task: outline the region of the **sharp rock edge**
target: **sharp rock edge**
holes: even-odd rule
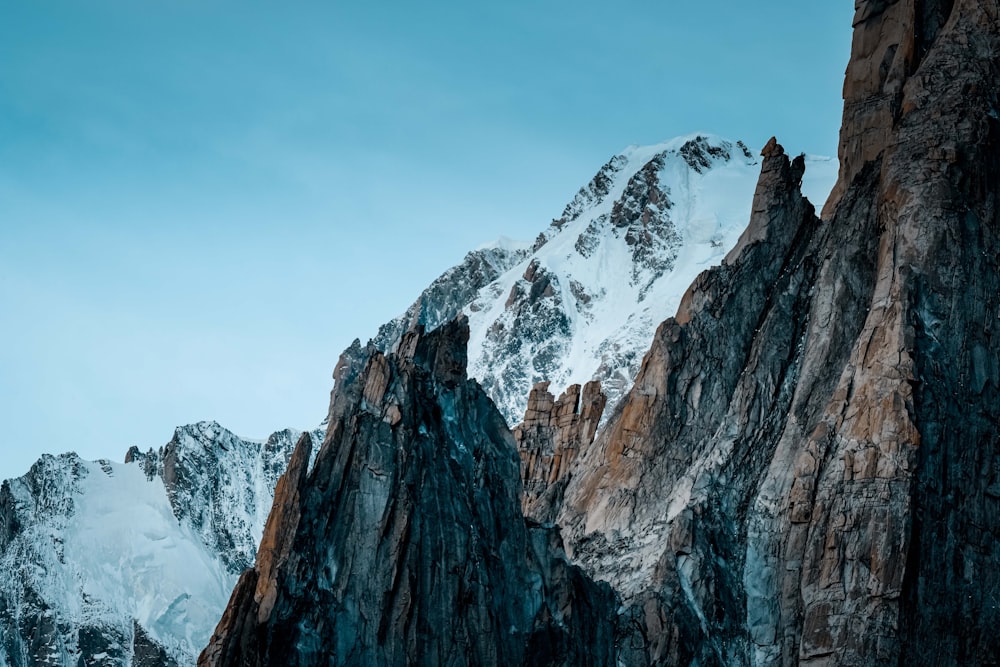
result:
[[[623,596],[640,649],[623,664],[884,665],[991,665],[1000,659],[1000,567],[998,348],[1000,185],[1000,10],[996,1],[857,2],[852,56],[846,78],[840,178],[821,222],[802,202],[795,185],[800,168],[772,145],[766,155],[749,229],[723,265],[695,280],[676,316],[662,324],[635,384],[590,449],[578,455],[557,514],[570,556],[594,577],[608,581]]]
[[[381,327],[373,342],[383,352],[391,351],[405,332],[418,323],[432,330],[463,312],[470,321],[469,368],[512,426],[523,417],[531,387],[544,380],[560,393],[570,386],[598,380],[612,405],[629,389],[659,322],[675,312],[683,292],[699,272],[720,262],[746,226],[760,163],[744,143],[698,132],[650,146],[632,146],[611,158],[534,242],[520,243],[504,239],[475,250],[433,282],[404,314]],[[822,202],[836,179],[836,160],[809,156],[805,188]]]
[[[385,355],[370,347],[362,370],[352,377],[338,377],[327,436],[311,473],[298,463],[308,457],[309,442],[301,442],[279,487],[255,568],[244,574],[199,665],[290,665],[341,664],[370,665],[441,664],[457,665],[540,664],[604,665],[614,660],[616,598],[608,585],[593,582],[563,557],[557,529],[526,522],[521,513],[519,463],[513,438],[499,412],[477,383],[466,378],[467,322],[461,318],[425,335],[420,327],[404,335],[396,352]]]

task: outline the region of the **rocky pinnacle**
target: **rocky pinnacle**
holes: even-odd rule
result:
[[[615,598],[609,587],[589,580],[563,556],[557,530],[526,523],[521,513],[519,466],[514,440],[499,412],[475,382],[464,376],[468,327],[463,318],[425,335],[419,328],[404,335],[397,353],[386,356],[372,348],[360,374],[339,380],[332,403],[328,434],[311,473],[305,473],[309,442],[302,440],[279,487],[254,569],[246,571],[199,665],[399,665],[414,664],[493,665],[549,664],[606,665],[613,659]]]
[[[626,598],[639,649],[625,664],[908,665],[996,664],[1000,650],[995,628],[1000,616],[1000,548],[998,347],[998,185],[1000,181],[1000,14],[997,1],[916,2],[857,2],[854,45],[846,82],[840,181],[821,221],[796,193],[800,169],[769,144],[749,228],[722,268],[703,274],[692,286],[676,317],[662,324],[633,389],[590,450],[578,455],[560,515],[570,553],[593,576],[607,580]]]

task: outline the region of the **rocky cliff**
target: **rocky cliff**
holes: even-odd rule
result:
[[[721,261],[746,226],[759,167],[756,156],[744,143],[706,134],[693,134],[650,146],[631,146],[609,160],[532,243],[503,240],[474,251],[432,283],[405,313],[382,327],[373,342],[383,353],[391,350],[406,330],[419,323],[430,330],[465,312],[470,322],[469,368],[512,426],[522,418],[531,388],[538,382],[549,382],[556,395],[575,385],[598,380],[612,405],[629,389],[658,324],[674,312],[685,289],[699,272]],[[823,201],[836,178],[836,161],[811,157],[804,188]]]
[[[908,665],[996,664],[1000,648],[994,628],[1000,608],[1000,508],[997,504],[998,347],[993,331],[1000,315],[997,283],[1000,175],[1000,26],[997,2],[901,2],[857,2],[853,56],[847,73],[840,181],[821,221],[797,194],[801,165],[787,160],[776,145],[768,147],[749,229],[721,267],[702,275],[690,288],[676,316],[662,324],[633,388],[591,449],[578,455],[559,515],[572,558],[623,595],[641,651],[628,657],[627,664]]]
[[[535,664],[606,665],[614,659],[616,598],[609,587],[591,581],[564,559],[556,529],[527,524],[521,515],[519,469],[514,440],[496,408],[476,382],[466,379],[467,324],[463,318],[426,335],[419,329],[406,333],[394,354],[386,356],[371,347],[361,373],[338,377],[329,420],[329,430],[312,472],[305,473],[309,443],[302,440],[279,487],[255,568],[243,575],[212,641],[199,660],[199,665],[434,664],[462,665]]]
[[[539,383],[532,389],[523,421],[512,430],[521,460],[522,492],[522,507],[524,515],[540,522],[550,522],[554,520],[551,509],[557,501],[551,498],[562,488],[562,481],[573,465],[579,452],[593,443],[606,403],[606,397],[601,391],[599,381],[588,382],[581,390],[580,385],[571,385],[557,400],[548,390],[549,382]]]

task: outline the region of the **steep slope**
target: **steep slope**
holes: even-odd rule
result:
[[[750,227],[721,267],[699,277],[686,296],[677,316],[661,324],[634,386],[590,449],[578,456],[575,466],[563,480],[565,500],[557,518],[564,527],[570,554],[593,576],[610,582],[633,609],[636,654],[628,657],[628,664],[669,663],[740,664],[748,659],[739,565],[747,538],[747,505],[774,454],[773,440],[780,435],[802,363],[805,308],[818,267],[808,248],[828,229],[813,216],[813,208],[797,190],[802,161],[791,162],[774,142],[767,147]],[[648,627],[649,620],[637,612],[648,606],[658,610],[654,617],[670,631]],[[809,380],[823,385],[825,373]]]
[[[996,625],[1000,618],[1000,499],[997,494],[1000,343],[992,333],[1000,315],[1000,201],[1000,7],[995,0],[942,2],[858,1],[853,52],[847,75],[840,179],[822,222],[797,193],[801,163],[789,162],[777,145],[768,148],[750,226],[723,266],[698,278],[674,317],[662,324],[633,388],[592,446],[562,480],[564,501],[554,500],[572,558],[624,595],[636,650],[624,664],[885,665],[993,665],[1000,659]]]
[[[558,393],[570,385],[599,380],[612,405],[630,386],[658,323],[674,312],[685,289],[699,272],[720,262],[746,226],[759,165],[745,144],[706,134],[694,134],[651,146],[634,146],[611,158],[532,244],[505,241],[475,251],[433,283],[404,315],[382,327],[374,343],[387,352],[414,323],[434,328],[464,311],[470,322],[469,374],[478,379],[511,425],[521,420],[530,389],[538,381],[548,381]],[[836,178],[836,161],[809,157],[806,186],[809,193],[823,201]]]
[[[385,356],[372,347],[360,372],[351,364],[342,364],[331,406],[328,434],[311,473],[306,473],[309,441],[300,442],[286,476],[280,481],[255,569],[244,573],[210,644],[199,660],[199,665],[519,665],[526,664],[607,665],[613,660],[615,599],[609,588],[592,582],[564,560],[555,529],[527,525],[521,515],[517,453],[505,421],[479,386],[466,378],[467,322],[459,319],[425,336],[420,329],[405,334],[396,353]]]
[[[275,485],[285,470],[295,443],[301,435],[299,431],[288,429],[274,433],[266,441],[260,442],[242,439],[213,422],[202,422],[176,429],[173,439],[159,450],[143,453],[133,447],[127,454],[126,463],[134,461],[142,467],[149,478],[158,477],[162,479],[176,517],[196,531],[202,542],[221,558],[228,571],[238,573],[252,566],[263,528],[270,510]],[[317,442],[323,438],[320,430],[308,433]]]
[[[253,560],[271,502],[273,485],[285,468],[299,433],[282,430],[263,442],[244,441],[212,422],[178,428],[172,441],[158,451],[129,450],[125,465],[105,461],[87,462],[72,454],[42,457],[24,477],[4,482],[0,495],[0,569],[7,575],[0,580],[0,664],[12,667],[35,665],[190,665],[225,605],[239,572]]]

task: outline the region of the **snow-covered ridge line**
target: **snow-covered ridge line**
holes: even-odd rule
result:
[[[193,665],[226,604],[240,570],[252,563],[273,496],[274,487],[301,432],[287,429],[261,442],[241,439],[212,421],[179,427],[168,445],[143,453],[132,447],[124,464],[101,460],[89,463],[75,454],[44,455],[25,476],[6,481],[0,491],[0,568],[9,575],[0,580],[0,666],[20,667],[31,664],[160,665]],[[317,445],[322,432],[309,433]]]
[[[649,146],[630,146],[610,159],[533,242],[500,241],[481,246],[436,280],[404,314],[383,326],[373,343],[386,351],[416,322],[433,329],[463,311],[470,320],[469,369],[496,402],[511,425],[521,421],[532,384],[546,379],[557,393],[571,384],[600,380],[612,403],[629,388],[658,323],[675,314],[681,297],[698,273],[721,262],[748,223],[759,170],[758,157],[743,143],[707,133],[694,133]],[[821,206],[837,177],[837,162],[828,158],[807,156],[803,192]]]

